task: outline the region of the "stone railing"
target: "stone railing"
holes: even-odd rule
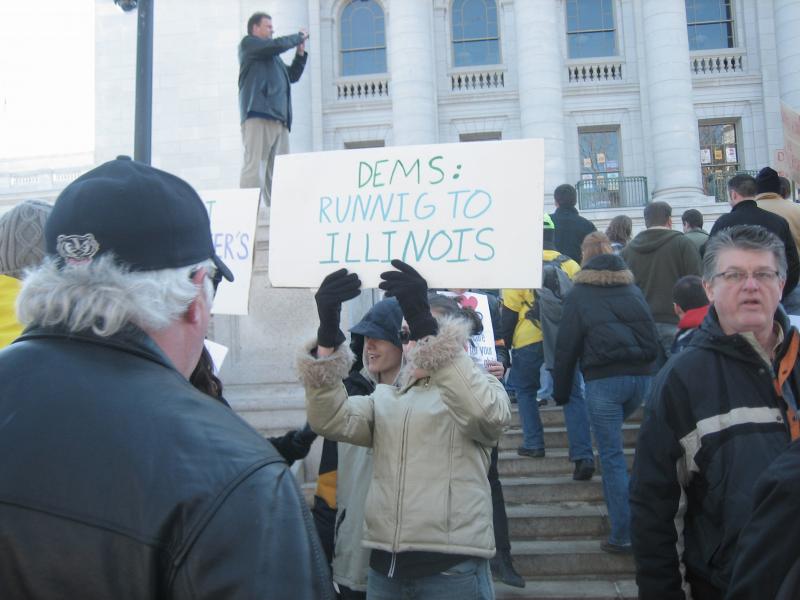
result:
[[[505,88],[505,70],[494,70],[476,71],[472,70],[470,71],[456,71],[450,73],[450,83],[452,92],[457,92],[483,90],[501,89]]]
[[[337,100],[341,101],[356,100],[387,99],[389,96],[389,82],[388,77],[377,77],[366,79],[341,79],[336,82],[337,94]]]
[[[619,60],[595,60],[590,62],[584,61],[571,61],[567,62],[568,80],[569,84],[596,84],[623,81],[623,70],[624,62]]]
[[[621,177],[608,179],[606,174],[602,182],[592,181],[578,181],[575,186],[577,191],[579,206],[581,210],[627,208],[646,206],[649,200],[647,180],[644,176]]]
[[[8,198],[15,201],[33,196],[48,197],[53,197],[69,183],[92,167],[88,165],[84,167],[49,169],[40,169],[35,171],[13,172],[0,173],[0,200]]]
[[[715,76],[733,74],[740,74],[744,73],[744,52],[740,50],[732,49],[709,52],[692,52],[690,56],[690,68],[693,76]]]

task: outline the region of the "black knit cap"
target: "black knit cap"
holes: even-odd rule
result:
[[[58,197],[45,227],[47,253],[67,263],[89,262],[107,252],[113,252],[119,263],[134,271],[149,271],[185,267],[211,258],[224,279],[233,281],[233,274],[217,255],[214,249],[207,210],[197,192],[187,183],[174,175],[135,161],[126,156],[120,156],[84,174],[68,185]]]
[[[760,170],[756,178],[757,189],[757,193],[773,193],[780,194],[781,185],[778,173],[770,167],[766,167]]]

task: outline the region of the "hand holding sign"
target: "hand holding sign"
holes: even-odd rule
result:
[[[430,335],[435,335],[439,329],[437,323],[430,311],[430,307],[427,296],[428,288],[426,280],[414,269],[400,260],[394,259],[391,263],[398,271],[388,271],[381,274],[382,281],[378,287],[386,292],[386,297],[396,297],[409,327],[411,340],[417,340]]]
[[[340,328],[341,307],[343,302],[356,297],[360,294],[361,283],[356,273],[350,273],[345,269],[340,269],[325,277],[315,296],[320,323],[317,335],[317,342],[319,346],[327,348],[336,348],[346,339]]]

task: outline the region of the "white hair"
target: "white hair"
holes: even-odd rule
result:
[[[216,268],[210,259],[191,266],[153,271],[131,271],[115,262],[114,256],[109,253],[88,264],[69,265],[61,268],[56,260],[49,258],[38,268],[27,273],[17,300],[18,319],[25,325],[62,326],[73,332],[90,329],[97,335],[105,337],[115,334],[130,322],[147,331],[159,331],[178,319],[187,309],[198,293],[198,287],[190,278],[199,268],[206,268],[207,275],[203,288],[209,307],[214,299],[211,279]]]

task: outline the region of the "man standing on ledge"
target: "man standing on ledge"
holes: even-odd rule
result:
[[[305,30],[292,35],[274,38],[271,15],[258,11],[250,17],[247,24],[248,33],[240,43],[238,51],[240,67],[238,84],[242,137],[245,152],[240,179],[240,188],[259,187],[267,205],[271,203],[271,189],[274,159],[276,155],[289,153],[288,137],[292,120],[291,93],[290,84],[300,80],[307,58],[304,43],[308,36]],[[291,65],[287,67],[279,55],[293,47],[297,49]]]

